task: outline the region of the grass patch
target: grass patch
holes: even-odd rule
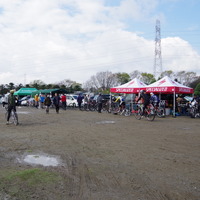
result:
[[[9,181],[13,182],[18,181],[22,181],[27,183],[27,184],[32,186],[37,184],[50,183],[58,180],[59,179],[57,175],[51,172],[52,173],[36,168],[32,169],[31,169],[20,171],[18,171],[10,174],[5,178]]]
[[[54,172],[51,172],[47,171],[37,168],[32,168],[34,169],[29,169],[17,171],[7,171],[0,175],[0,193],[2,192],[7,194],[11,196],[12,197],[16,197],[20,199],[26,199],[26,197],[30,195],[38,192],[42,192],[47,189],[48,190],[55,187],[57,185],[61,182],[62,182],[62,177],[58,174]]]

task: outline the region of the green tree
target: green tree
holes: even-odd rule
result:
[[[1,95],[6,94],[9,90],[4,86],[6,85],[2,84],[0,86],[0,93]]]
[[[44,89],[45,85],[46,85],[43,81],[39,80],[35,80],[29,84],[31,87],[38,89]]]
[[[9,90],[11,90],[15,89],[15,87],[14,83],[10,82],[9,84],[6,84],[6,88]]]
[[[200,94],[200,84],[199,82],[195,88],[194,93],[194,94],[199,96]]]
[[[156,81],[156,80],[153,74],[147,73],[142,73],[141,76],[142,76],[141,79],[144,83],[148,85]]]
[[[128,73],[122,72],[124,73],[118,73],[116,74],[117,76],[118,81],[120,85],[124,84],[130,81],[130,75]]]

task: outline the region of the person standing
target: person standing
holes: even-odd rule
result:
[[[66,109],[66,95],[64,93],[61,97],[62,107],[65,111]]]
[[[8,96],[8,112],[6,125],[7,124],[8,126],[9,122],[10,116],[13,109],[16,113],[16,99],[14,95],[14,90],[11,90],[9,95]]]
[[[159,100],[158,96],[151,92],[150,95],[150,103],[153,104],[154,107],[157,107],[159,104]]]
[[[46,114],[49,114],[49,106],[50,108],[52,101],[51,103],[51,99],[49,95],[46,95],[46,97],[44,101],[44,105],[46,106]]]
[[[60,98],[58,94],[56,92],[55,95],[53,99],[53,103],[55,107],[57,115],[59,113],[59,109],[60,105],[59,106],[60,102]]]
[[[85,110],[89,110],[89,97],[86,93],[84,96],[84,108]]]
[[[77,99],[79,110],[81,110],[81,106],[83,99],[80,93],[77,98]]]
[[[97,98],[98,112],[99,113],[101,113],[102,108],[103,98],[101,93],[99,93],[99,96]]]
[[[38,108],[39,104],[39,98],[37,93],[34,98],[35,103],[35,107]]]
[[[45,97],[42,93],[39,98],[39,104],[40,104],[39,108],[42,108],[43,110],[43,108]]]

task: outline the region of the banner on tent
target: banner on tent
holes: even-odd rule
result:
[[[111,87],[110,92],[115,93],[139,93],[140,89],[139,88],[135,89],[137,88],[112,88]]]
[[[148,88],[147,86],[146,91],[146,92],[150,93],[151,92],[169,92],[168,87],[150,87]],[[170,89],[170,91],[171,91],[171,90]]]

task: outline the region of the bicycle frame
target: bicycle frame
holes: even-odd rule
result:
[[[149,104],[147,107],[147,109],[146,107],[143,113],[143,104],[137,104],[137,110],[134,110],[134,112],[135,118],[139,120],[142,119],[143,116],[147,118],[148,121],[153,121],[155,118],[155,110],[152,104]],[[144,112],[144,116],[143,114]]]

